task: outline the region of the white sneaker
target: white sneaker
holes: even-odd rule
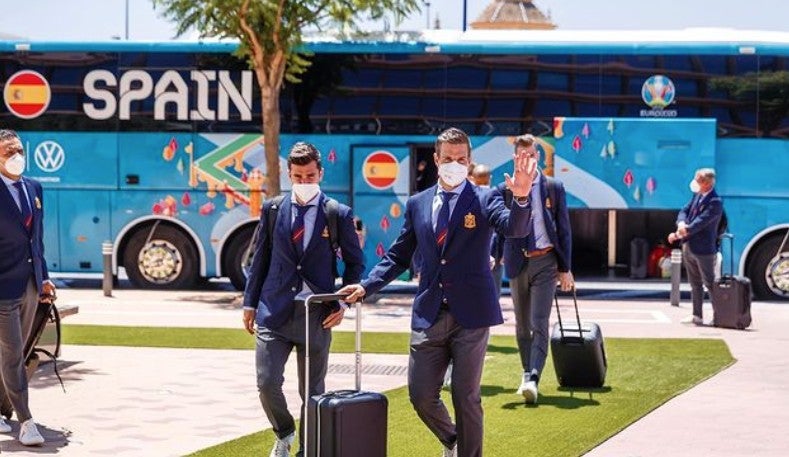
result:
[[[527,404],[536,404],[538,397],[538,389],[536,381],[529,381],[523,389],[522,394],[524,397]]]
[[[269,457],[289,457],[292,444],[295,438],[295,432],[281,439],[277,439],[272,449]]]
[[[451,448],[444,447],[442,457],[457,457],[457,444]]]
[[[516,393],[524,397],[527,404],[537,404],[538,392],[537,383],[531,380],[530,374],[524,372],[521,384]]]
[[[0,433],[7,433],[12,431],[12,427],[6,422],[3,416],[0,416]]]
[[[20,443],[26,446],[30,446],[39,445],[43,444],[45,440],[39,432],[35,423],[32,418],[22,423],[20,428],[19,439]]]
[[[703,318],[694,315],[690,315],[681,320],[681,323],[686,324],[692,324],[698,326],[703,326],[704,324]]]

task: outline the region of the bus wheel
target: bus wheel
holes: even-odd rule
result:
[[[174,227],[162,224],[157,224],[136,231],[129,240],[123,256],[126,273],[133,284],[138,287],[152,289],[186,289],[192,287],[195,283],[199,274],[198,267],[198,255],[194,246],[187,236]]]
[[[782,240],[783,236],[773,236],[760,243],[755,249],[748,266],[748,276],[751,277],[754,294],[758,299],[789,299],[789,251],[786,250],[789,246],[785,246],[783,252],[777,253]]]
[[[235,288],[240,291],[244,290],[246,283],[248,269],[251,264],[251,257],[247,258],[247,251],[254,231],[253,227],[246,227],[236,233],[229,242],[225,251],[223,268],[224,274],[228,277]]]

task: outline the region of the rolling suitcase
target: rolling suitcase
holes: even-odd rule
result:
[[[355,390],[339,390],[309,397],[307,409],[307,421],[304,434],[305,457],[385,457],[387,450],[387,438],[388,400],[382,393],[361,391],[361,315],[360,304],[356,302],[355,374]],[[336,301],[344,296],[334,294],[310,295],[304,303],[307,310],[312,303]],[[305,373],[309,371],[309,330],[305,328],[307,337],[305,347]],[[305,399],[309,390],[308,379],[305,379]]]
[[[604,346],[604,341],[599,325],[591,322],[581,323],[579,315],[575,289],[573,289],[573,298],[577,324],[564,325],[561,317],[557,295],[555,299],[558,321],[554,326],[551,337],[551,351],[558,382],[561,387],[588,388],[595,388],[604,386],[607,369],[607,361]]]
[[[632,238],[630,245],[630,265],[629,263],[630,272],[629,277],[635,279],[643,279],[647,277],[648,270],[649,250],[649,242],[643,238]]]
[[[723,234],[721,238],[729,238],[731,251],[731,274],[722,274],[720,278],[714,281],[711,293],[711,299],[714,313],[713,320],[713,326],[718,327],[737,329],[744,329],[750,326],[752,321],[750,312],[751,304],[751,284],[749,278],[734,275],[733,244],[733,234]]]

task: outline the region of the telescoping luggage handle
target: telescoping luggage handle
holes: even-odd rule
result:
[[[309,321],[309,311],[312,304],[339,301],[345,298],[348,295],[340,294],[314,294],[307,297],[304,303],[305,309],[305,356],[304,379],[304,419],[307,423],[307,410],[309,399],[309,369],[310,365],[309,358],[310,351],[309,346],[310,336]],[[361,301],[357,301],[354,305],[355,309],[356,324],[355,339],[355,386],[357,391],[361,390]],[[303,441],[304,443],[305,455],[307,455],[309,435],[307,428],[307,424],[305,424]]]
[[[578,309],[577,300],[576,290],[574,285],[572,289],[575,313],[578,325],[578,332],[581,339],[583,339],[583,333],[579,313]],[[558,295],[555,293],[554,295],[555,303],[560,331],[561,337],[563,339],[565,338],[563,324],[560,311],[558,299]]]

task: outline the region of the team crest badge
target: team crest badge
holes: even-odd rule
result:
[[[40,210],[42,208],[40,199],[37,197],[35,197],[35,204],[36,208]]]
[[[476,219],[474,215],[475,214],[469,213],[464,217],[464,227],[467,229],[472,229],[476,227]]]
[[[324,227],[323,232],[322,230],[321,237],[324,238],[328,238],[329,236],[328,227]]]

